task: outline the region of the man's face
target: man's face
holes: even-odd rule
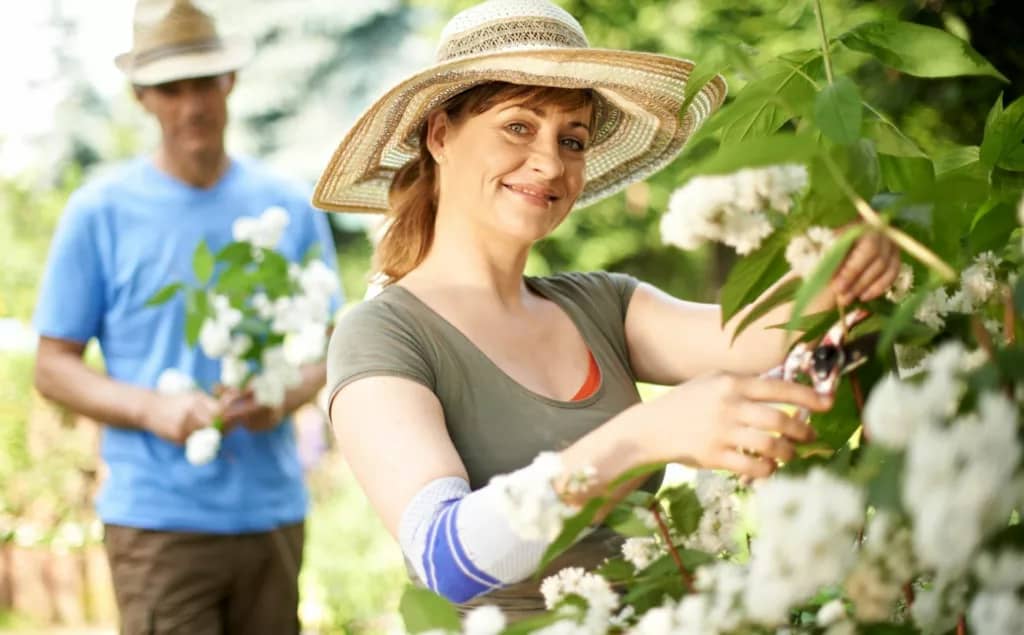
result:
[[[223,139],[227,118],[227,97],[234,85],[234,73],[178,80],[152,86],[136,87],[136,96],[144,108],[156,117],[160,125],[164,147],[171,155],[214,156],[223,153]]]

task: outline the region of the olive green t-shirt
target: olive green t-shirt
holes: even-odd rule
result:
[[[583,401],[558,401],[532,392],[508,376],[455,327],[402,286],[390,286],[374,298],[349,310],[336,326],[329,346],[327,365],[331,397],[351,381],[370,376],[401,376],[425,385],[438,397],[444,412],[448,433],[466,468],[473,491],[487,485],[492,476],[510,472],[529,464],[539,452],[564,448],[640,400],[628,353],[624,327],[626,311],[638,281],[628,275],[599,272],[561,274],[524,280],[532,291],[560,306],[574,322],[599,366],[601,379],[598,389]],[[567,566],[593,567],[617,552],[622,541],[608,530],[602,528],[589,535],[548,568],[553,572]],[[514,614],[544,608],[535,580],[528,581],[487,594],[481,601],[496,604]]]

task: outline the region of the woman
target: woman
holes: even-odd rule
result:
[[[701,91],[684,117],[677,117],[691,63],[656,55],[588,49],[582,30],[571,16],[543,0],[501,0],[480,4],[454,17],[443,34],[438,64],[395,87],[364,115],[341,144],[317,186],[313,203],[329,210],[387,212],[392,221],[377,250],[377,264],[387,283],[380,295],[350,311],[335,328],[328,357],[331,418],[344,453],[371,502],[400,543],[417,579],[455,601],[496,603],[514,618],[544,608],[532,574],[547,543],[546,537],[523,538],[503,514],[491,477],[525,468],[540,451],[557,451],[563,471],[554,486],[562,497],[578,503],[605,490],[608,483],[629,467],[670,460],[759,479],[793,456],[794,444],[813,439],[813,428],[769,404],[785,403],[820,412],[831,404],[805,386],[757,377],[784,357],[784,333],[765,328],[785,319],[787,306],[764,317],[731,344],[731,328],[721,328],[719,307],[680,301],[625,275],[597,273],[524,278],[524,269],[531,244],[551,233],[574,208],[595,201],[660,168],[677,155],[687,137],[724,98],[724,83],[718,77]],[[832,284],[841,297],[868,299],[884,293],[899,267],[895,248],[874,236],[860,241]],[[594,566],[617,551],[620,542],[609,530],[595,530],[550,567]],[[637,380],[673,386],[659,398],[641,404],[636,388]],[[567,491],[569,476],[588,469],[590,476],[583,490]],[[808,310],[817,312],[834,306],[831,292]]]

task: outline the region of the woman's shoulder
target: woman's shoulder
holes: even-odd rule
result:
[[[534,285],[547,295],[553,293],[575,300],[587,299],[591,301],[604,300],[620,304],[628,304],[629,299],[639,282],[635,277],[627,274],[601,271],[591,272],[565,272],[541,277],[529,278],[530,283]]]

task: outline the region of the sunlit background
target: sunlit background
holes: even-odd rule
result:
[[[116,619],[91,496],[103,474],[96,456],[96,426],[45,404],[31,389],[34,336],[29,326],[37,285],[53,229],[70,192],[91,176],[155,145],[157,128],[144,117],[112,59],[131,46],[131,0],[40,0],[5,4],[0,9],[0,63],[3,88],[0,107],[0,505],[0,632],[113,633]],[[258,156],[283,173],[311,184],[345,130],[374,97],[400,78],[431,63],[435,38],[449,15],[472,3],[464,0],[224,0],[208,3],[224,32],[254,39],[258,55],[241,73],[232,99],[228,151]],[[831,33],[886,15],[940,27],[968,41],[1012,81],[1006,85],[989,78],[930,81],[897,76],[849,51],[837,52],[837,68],[857,79],[866,100],[895,121],[929,152],[979,142],[987,110],[1002,91],[1008,104],[1024,87],[1024,23],[1015,18],[1018,0],[991,1],[896,0],[885,2],[827,0],[823,4]],[[394,626],[393,612],[404,580],[399,553],[349,477],[316,406],[302,411],[300,428],[314,499],[301,584],[303,625],[308,633],[385,632]],[[722,69],[734,90],[764,71],[759,62],[785,52],[817,47],[818,35],[809,2],[799,0],[564,0],[559,3],[580,19],[594,46],[639,49],[689,57],[708,68]],[[529,264],[530,273],[603,269],[629,272],[689,299],[712,300],[732,260],[725,251],[682,252],[660,245],[656,223],[688,157],[713,150],[713,139],[692,144],[677,163],[646,182],[567,220],[555,235],[538,246]],[[345,294],[356,302],[365,292],[370,252],[362,216],[332,215]],[[89,349],[90,362],[102,366],[100,351]]]

